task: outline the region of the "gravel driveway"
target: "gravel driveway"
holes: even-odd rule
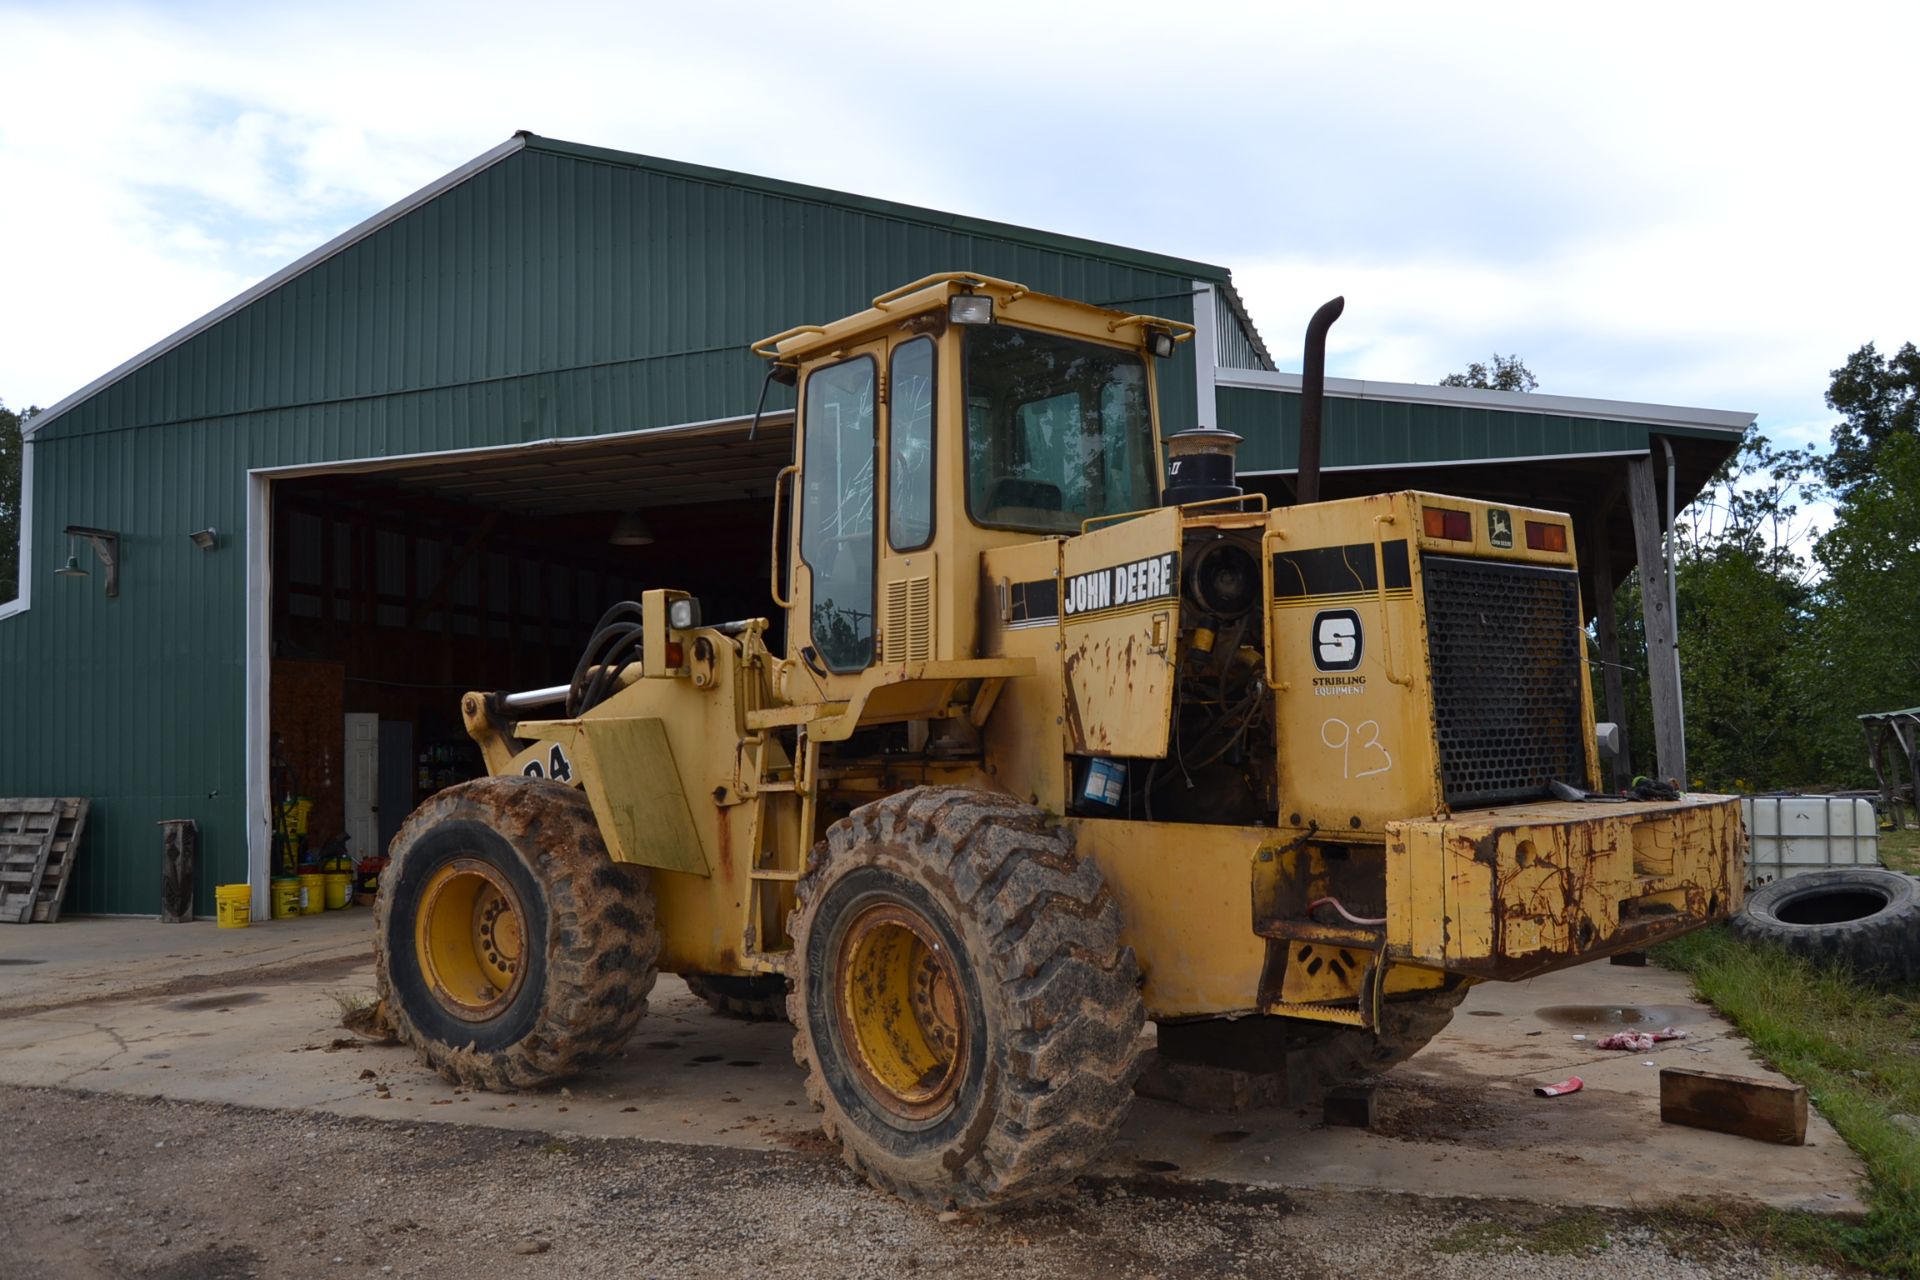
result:
[[[1190,1182],[1085,1180],[1056,1200],[986,1218],[927,1215],[872,1192],[830,1155],[698,1148],[635,1140],[580,1140],[451,1124],[407,1125],[324,1115],[0,1086],[0,1122],[10,1137],[0,1176],[7,1228],[0,1236],[0,1274],[20,1280],[237,1280],[241,1277],[415,1277],[454,1280],[535,1277],[943,1277],[1462,1277],[1815,1277],[1833,1273],[1766,1255],[1711,1227],[1675,1225],[1664,1216],[1353,1192],[1280,1193]]]

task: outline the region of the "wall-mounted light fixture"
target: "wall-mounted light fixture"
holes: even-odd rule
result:
[[[85,538],[90,542],[98,559],[105,566],[105,593],[110,599],[118,596],[118,535],[114,531],[71,525],[63,530],[69,538],[69,556],[65,565],[55,571],[56,576],[69,577],[90,577],[88,570],[81,567],[74,551],[73,538]]]
[[[215,528],[210,527],[190,533],[189,537],[192,544],[204,552],[212,549],[218,544],[218,534]]]
[[[613,526],[608,543],[617,546],[642,546],[651,544],[654,540],[654,535],[639,513],[630,511],[619,516]]]

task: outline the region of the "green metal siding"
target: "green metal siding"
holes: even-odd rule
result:
[[[1146,311],[1191,320],[1190,285],[1218,269],[800,188],[535,141],[58,415],[35,436],[32,609],[0,623],[0,794],[88,794],[96,803],[69,903],[74,911],[148,913],[158,909],[158,820],[191,816],[203,829],[198,909],[211,914],[214,884],[246,879],[244,734],[246,474],[249,469],[495,445],[743,415],[752,411],[762,373],[745,344],[795,323],[822,322],[863,307],[875,293],[937,270],[974,269],[1092,302],[1159,297]],[[121,597],[104,599],[99,572],[83,583],[50,576],[67,550],[61,527],[79,522],[121,533]],[[1195,419],[1192,352],[1161,365],[1165,422],[1176,430]],[[200,553],[185,535],[211,524],[224,535],[218,550]]]
[[[1644,452],[1650,447],[1647,427],[1621,421],[1473,407],[1353,399],[1329,394],[1324,405],[1323,465],[1329,467],[1431,463],[1579,454]],[[1297,467],[1300,396],[1293,392],[1223,387],[1215,393],[1220,426],[1246,438],[1239,452],[1242,472],[1291,471]],[[1662,434],[1678,434],[1673,428],[1662,427]]]
[[[1243,323],[1240,313],[1228,296],[1226,289],[1218,289],[1214,292],[1217,345],[1216,359],[1219,367],[1225,369],[1266,370],[1270,367],[1255,344],[1254,337]]]

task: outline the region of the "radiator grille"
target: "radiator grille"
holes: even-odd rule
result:
[[[932,658],[931,578],[923,576],[891,581],[886,585],[886,617],[883,626],[883,659],[888,662],[927,661]]]
[[[1478,807],[1546,795],[1551,780],[1586,785],[1581,682],[1585,678],[1577,574],[1571,570],[1430,556],[1423,559],[1433,695],[1444,799],[1452,809]]]

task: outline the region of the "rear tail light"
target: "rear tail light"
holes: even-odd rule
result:
[[[1470,542],[1473,536],[1471,519],[1468,512],[1428,507],[1423,509],[1424,532],[1428,537]]]
[[[1526,542],[1529,549],[1564,553],[1567,549],[1567,531],[1565,525],[1525,521]]]

